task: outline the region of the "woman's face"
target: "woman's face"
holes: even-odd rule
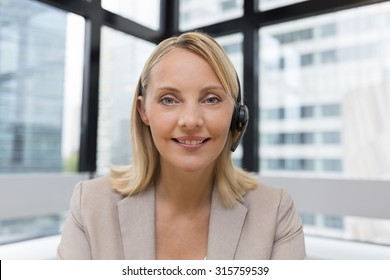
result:
[[[187,172],[199,171],[213,167],[227,140],[234,105],[229,98],[213,70],[203,58],[187,50],[175,49],[154,66],[150,74],[150,78],[145,97],[139,97],[137,107],[143,121],[146,125],[150,126],[151,133],[155,144],[160,154],[160,160],[163,168],[179,169]]]

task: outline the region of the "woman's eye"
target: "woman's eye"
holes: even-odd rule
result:
[[[159,102],[164,105],[172,105],[176,102],[175,101],[172,97],[165,97],[161,98]]]
[[[218,97],[214,96],[210,97],[209,96],[206,100],[206,103],[211,104],[216,104],[220,102],[221,101]]]

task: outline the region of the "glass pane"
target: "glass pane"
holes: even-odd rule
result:
[[[57,235],[61,233],[63,224],[68,213],[60,213],[58,214],[36,217],[32,217],[15,219],[7,220],[0,220],[0,245],[40,238],[53,235]]]
[[[261,29],[260,79],[261,143],[261,174],[266,175],[289,176],[331,177],[357,179],[390,180],[390,127],[387,122],[390,118],[390,31],[390,2],[346,11],[271,26]]]
[[[110,164],[123,165],[130,164],[131,156],[130,125],[130,114],[134,91],[144,64],[156,45],[106,27],[102,27],[101,50],[100,82],[99,105],[98,136],[97,173],[106,174]]]
[[[384,180],[390,180],[390,127],[387,122],[390,118],[390,32],[390,2],[378,4],[266,27],[260,30],[260,98],[261,172],[263,176],[309,177]],[[336,217],[315,213],[302,213],[302,219],[305,225],[305,233],[390,245],[390,221],[350,216]]]
[[[182,30],[186,30],[219,22],[225,21],[231,19],[241,17],[243,14],[243,0],[216,0],[212,1],[204,0],[179,0],[179,28]]]
[[[351,216],[332,216],[320,214],[311,214],[305,213],[300,215],[304,225],[304,233],[314,236],[325,236],[340,239],[345,239],[355,241],[384,245],[390,245],[390,220]]]
[[[76,172],[78,165],[82,84],[84,33],[85,22],[83,18],[39,3],[35,1],[15,0],[11,1],[0,1],[0,173],[17,173]],[[30,239],[59,233],[64,215],[61,213],[43,217],[34,217],[6,220],[0,220],[0,244]],[[8,198],[0,196],[0,203]]]
[[[215,38],[217,41],[224,49],[233,63],[240,80],[242,90],[243,86],[243,45],[243,33],[238,33],[232,35],[220,37]],[[237,166],[241,166],[241,164],[243,153],[242,145],[240,144],[232,155],[233,160]]]
[[[127,18],[140,24],[155,30],[159,30],[160,16],[160,0],[150,0],[146,1],[140,0],[102,0],[101,4],[104,9],[110,11],[119,15]]]
[[[274,9],[276,8],[285,6],[298,3],[301,2],[310,1],[308,0],[258,0],[259,8],[260,11],[262,11]]]
[[[13,1],[0,1],[0,155],[0,173],[49,172],[76,171],[78,160],[83,60],[84,19],[75,15],[70,14],[33,1],[15,0]]]

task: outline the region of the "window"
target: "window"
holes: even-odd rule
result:
[[[229,35],[228,36],[216,37],[216,39],[221,46],[222,46],[232,62],[235,68],[237,74],[240,80],[241,90],[243,86],[242,78],[243,74],[243,53],[242,49],[243,39],[243,35],[240,33],[237,34]],[[241,143],[237,148],[237,150],[233,153],[232,158],[234,162],[237,166],[241,165],[242,154],[243,152]],[[245,94],[244,99],[245,101]]]
[[[7,181],[8,176],[21,177],[28,173],[48,173],[77,172],[78,166],[80,132],[81,98],[82,92],[84,32],[85,21],[82,17],[53,8],[35,1],[15,0],[13,1],[0,1],[0,171],[1,179]],[[62,212],[36,216],[36,211],[29,211],[29,217],[16,218],[14,213],[3,213],[0,222],[0,244],[14,242],[59,233],[64,216]],[[3,188],[0,204],[6,205],[10,199],[7,195],[14,191],[15,185],[3,184],[10,189]],[[35,191],[40,188],[28,180],[32,185],[25,186]]]
[[[301,56],[301,65],[302,67],[307,66],[313,65],[314,61],[314,55],[312,54],[304,54],[302,55]]]
[[[150,0],[146,1],[140,0],[130,0],[132,1],[124,0],[101,0],[101,4],[103,8],[117,14],[130,19],[140,24],[155,30],[159,30],[160,12],[160,0]]]
[[[323,162],[322,163],[323,169],[326,172],[341,172],[342,170],[342,163],[340,159],[325,159],[321,161]]]
[[[336,23],[329,23],[320,27],[320,36],[323,37],[328,37],[333,36],[337,34],[337,27]]]
[[[261,176],[287,177],[312,179],[321,178],[324,182],[324,188],[332,186],[324,178],[337,178],[341,189],[350,183],[340,179],[351,179],[369,187],[371,182],[387,182],[390,178],[390,151],[386,143],[390,143],[390,127],[385,124],[390,117],[389,89],[390,71],[389,50],[390,43],[389,22],[384,19],[390,16],[390,2],[379,4],[268,26],[260,29],[260,94],[259,104],[261,113],[260,126],[261,144],[260,142]],[[327,215],[316,213],[302,213],[306,234],[322,235],[390,245],[388,235],[389,221],[347,216]],[[278,111],[286,112],[292,108],[301,108],[300,119],[293,114],[277,115]],[[291,134],[291,130],[301,133],[302,145],[297,146],[298,134]],[[283,67],[268,67],[284,60]],[[336,193],[334,188],[326,193],[331,198]],[[278,146],[281,142],[281,135],[285,135],[283,147]],[[351,183],[352,188],[358,183]],[[309,132],[314,134],[303,134]]]
[[[214,23],[225,21],[229,19],[237,18],[243,15],[243,0],[217,0],[213,1],[203,0],[179,0],[179,11],[180,9],[179,28],[182,30],[186,30],[203,26]]]
[[[300,117],[304,119],[309,118],[313,118],[315,113],[315,107],[311,105],[307,105],[309,106],[301,106],[300,109]]]
[[[313,29],[311,28],[306,28],[304,29],[298,30],[290,32],[278,34],[277,34],[273,36],[281,43],[279,44],[288,44],[297,42],[302,41],[309,40],[313,38]]]
[[[238,34],[228,35],[229,36],[216,37],[217,42],[221,45],[229,57],[233,64],[235,68],[237,74],[241,81],[244,79],[242,79],[243,73],[243,52],[242,48],[243,40],[243,34],[239,33]],[[241,86],[243,86],[242,82],[241,82]]]
[[[390,65],[388,60],[383,58],[389,56],[390,35],[387,24],[384,18],[390,15],[389,3],[366,7],[268,26],[260,29],[260,109],[262,116],[260,123],[260,135],[272,134],[277,128],[279,134],[285,133],[286,139],[283,152],[287,155],[299,158],[303,155],[309,158],[319,158],[322,167],[304,174],[312,176],[320,176],[325,173],[332,172],[343,178],[380,179],[390,179],[389,171],[390,157],[389,150],[382,140],[372,146],[372,139],[381,139],[386,142],[390,142],[390,127],[385,125],[386,120],[390,119],[388,82],[390,78]],[[299,140],[299,135],[289,133],[292,131],[303,132],[309,131],[317,134],[319,138],[313,150],[313,135],[307,142]],[[265,140],[260,149],[260,155],[267,158],[280,157],[280,151],[267,149]],[[284,67],[270,71],[267,65],[277,65],[282,57],[285,62]],[[305,143],[300,150],[296,150],[295,143]],[[366,26],[375,26],[375,32]],[[267,174],[267,170],[261,170],[263,175]],[[314,66],[306,72],[308,65]],[[295,169],[298,176],[301,169]],[[294,112],[300,110],[299,116]],[[280,175],[284,174],[282,169]]]
[[[97,173],[106,175],[110,164],[121,165],[129,165],[131,161],[130,120],[130,113],[135,90],[142,68],[148,57],[154,49],[155,45],[107,27],[103,27],[101,40],[102,50],[101,56],[99,106],[97,161]]]
[[[273,120],[284,119],[285,111],[285,109],[283,108],[265,108],[265,109],[260,111],[262,116],[261,115],[261,119],[268,120]]]
[[[309,1],[307,0],[260,0],[258,1],[259,9],[260,10],[262,11],[274,9],[276,8],[285,6],[301,2]]]
[[[338,131],[329,131],[327,132],[323,132],[321,133],[322,139],[322,143],[325,144],[340,144],[341,142],[340,136],[340,132]]]
[[[84,20],[80,17],[31,1],[16,0],[0,3],[0,112],[0,173],[16,173],[77,171],[80,129],[81,97],[82,84]]]
[[[341,114],[340,108],[340,104],[326,104],[321,106],[321,112],[323,117],[339,117]]]
[[[315,215],[311,214],[304,213],[300,214],[300,216],[301,219],[303,224],[308,225],[314,225],[315,223],[316,218]]]
[[[28,218],[10,219],[4,220],[0,220],[0,245],[16,242],[53,235],[57,235],[61,232],[61,228],[66,216],[65,212],[60,214],[48,215],[36,217]]]
[[[322,64],[330,63],[333,62],[337,62],[337,54],[335,50],[325,50],[320,53],[320,60]]]

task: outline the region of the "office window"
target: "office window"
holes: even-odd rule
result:
[[[306,105],[308,106],[301,106],[300,109],[300,117],[304,119],[309,118],[313,118],[315,115],[315,107],[311,105]]]
[[[306,133],[301,133],[300,135],[300,139],[301,139],[300,143],[305,145],[314,144],[315,142],[315,134],[312,132],[304,132]]]
[[[243,0],[217,0],[213,1],[203,0],[179,0],[179,28],[182,30],[186,30],[215,23],[224,21],[235,18],[240,18],[243,14]]]
[[[241,90],[243,86],[243,78],[242,80],[243,72],[243,52],[242,48],[243,40],[243,34],[239,33],[226,36],[216,37],[217,42],[222,46],[232,62],[235,68],[237,74],[240,80]],[[233,161],[237,166],[241,166],[242,157],[243,151],[241,142],[232,156]],[[244,99],[245,101],[245,94]]]
[[[48,173],[77,172],[78,168],[82,90],[84,33],[85,21],[82,17],[68,13],[35,1],[15,0],[11,1],[0,1],[0,174],[5,175],[13,175],[22,177],[24,173]],[[4,213],[0,223],[0,245],[60,233],[65,213],[55,213],[45,216],[32,216],[16,219],[3,217],[13,213]],[[0,203],[10,198],[1,196]],[[13,186],[3,185],[4,189]],[[36,188],[35,184],[26,187]]]
[[[260,136],[262,145],[304,145],[315,144],[316,139],[315,134],[314,132],[297,132],[293,133],[279,133],[261,134]]]
[[[218,43],[220,44],[227,54],[232,62],[235,68],[236,72],[240,79],[241,84],[241,88],[243,86],[242,82],[243,68],[243,52],[242,48],[243,40],[243,34],[239,33],[231,35],[218,37],[215,38]]]
[[[283,134],[279,134],[275,133],[277,134],[268,134],[260,135],[261,139],[261,143],[264,145],[280,145],[284,143],[284,139]]]
[[[314,35],[313,33],[313,29],[311,28],[303,28],[305,29],[295,30],[290,32],[282,33],[274,35],[274,36],[278,41],[281,44],[287,44],[294,43],[302,41],[304,41],[312,39]]]
[[[261,164],[265,169],[274,171],[278,171],[283,170],[289,172],[294,171],[298,171],[305,172],[314,170],[316,167],[316,160],[312,159],[296,158],[263,158]]]
[[[37,238],[41,238],[47,236],[56,235],[60,233],[61,229],[66,217],[66,213],[61,213],[59,214],[48,215],[37,217],[31,217],[15,219],[0,220],[0,245],[23,241],[32,239]]]
[[[316,220],[316,216],[314,214],[302,213],[301,212],[300,217],[301,219],[303,224],[306,226],[307,225],[314,225]]]
[[[337,62],[337,54],[335,50],[325,50],[320,53],[320,60],[322,64],[331,63],[333,62]]]
[[[269,159],[265,158],[262,160],[261,166],[262,166],[269,170],[280,170],[285,169],[285,161],[284,159],[270,158]]]
[[[135,89],[137,83],[144,64],[155,47],[153,44],[112,29],[107,27],[102,27],[101,48],[99,102],[98,135],[97,158],[97,172],[100,174],[106,174],[110,164],[121,165],[129,165],[131,161],[130,120],[130,115]]]
[[[304,172],[309,170],[309,171],[314,169],[315,167],[315,161],[312,159],[305,159],[293,158],[291,159],[287,159],[285,162],[285,169],[289,171],[292,171],[299,170]]]
[[[268,120],[273,120],[284,119],[285,113],[285,109],[283,108],[265,108],[265,109],[260,111],[261,115],[261,119]]]
[[[340,144],[341,142],[340,136],[340,132],[338,131],[326,131],[328,132],[323,132],[321,133],[322,143],[325,144]]]
[[[322,161],[322,165],[323,171],[328,172],[341,172],[342,170],[342,163],[340,159],[325,159],[323,160]]]
[[[296,133],[286,133],[285,136],[285,143],[288,144],[294,145],[302,143],[301,142],[300,134]]]
[[[338,117],[341,115],[341,111],[340,104],[324,104],[326,105],[321,105],[321,113],[322,117]]]
[[[320,27],[320,36],[324,37],[328,37],[335,36],[337,33],[337,25],[334,23],[329,23]]]
[[[298,147],[294,144],[295,134],[281,147],[274,147],[265,141],[260,142],[261,176],[287,177],[328,178],[385,181],[390,180],[390,151],[387,143],[390,143],[390,127],[387,120],[390,120],[390,59],[390,42],[389,23],[386,19],[390,18],[390,2],[388,2],[264,27],[260,31],[260,96],[259,105],[264,117],[277,108],[285,111],[293,107],[310,108],[302,111],[300,120],[286,113],[283,118],[260,119],[260,135],[268,135],[277,130],[279,134],[301,131],[314,132],[313,138]],[[322,235],[390,245],[389,232],[389,221],[347,216],[330,216],[319,213],[303,213],[306,234]],[[312,30],[311,36],[302,36],[302,30]],[[281,60],[285,61],[283,67],[268,67],[278,64]]]
[[[304,213],[299,215],[300,216],[304,225],[306,235],[308,233],[316,236],[321,235],[326,231],[327,236],[334,238],[340,239],[344,238],[343,235],[345,235],[344,231],[349,233],[349,225],[348,225],[350,217],[342,217],[330,215],[316,214],[312,214]]]
[[[390,115],[390,94],[389,90],[390,72],[390,39],[389,26],[385,19],[390,17],[390,2],[379,4],[263,27],[260,31],[260,97],[259,104],[262,118],[260,120],[260,136],[272,133],[277,129],[279,133],[287,133],[283,153],[293,158],[316,158],[320,160],[319,168],[301,174],[311,176],[328,176],[331,172],[335,177],[357,179],[390,179],[390,151],[385,143],[390,143],[390,126],[386,125]],[[313,148],[313,135],[297,150],[298,135],[288,133],[308,131],[317,133],[318,140]],[[280,151],[270,148],[266,141],[260,145],[260,156],[267,158],[283,158]],[[285,62],[283,68],[274,68],[270,70],[269,65],[277,65],[282,58]],[[296,117],[296,108],[300,109],[300,118]],[[268,171],[262,167],[261,174],[266,175]],[[287,174],[284,170],[280,170],[279,175]],[[300,169],[297,168],[295,173],[300,175]],[[271,174],[276,174],[274,169]],[[284,112],[283,116],[278,112]]]
[[[341,217],[333,216],[325,216],[324,223],[325,226],[329,228],[336,228],[343,229],[344,227],[344,222],[342,218]]]
[[[101,0],[101,4],[104,9],[112,12],[127,18],[140,24],[155,30],[159,30],[160,16],[160,0],[150,0],[146,1],[140,0]]]
[[[84,19],[78,16],[58,10],[34,1],[15,0],[11,1],[0,2],[0,155],[0,173],[16,173],[77,171],[80,133],[80,121],[83,59]]]
[[[264,11],[273,9],[289,5],[301,2],[310,1],[308,0],[259,0],[258,2],[258,6],[259,10]]]
[[[305,54],[301,55],[301,66],[308,66],[313,65],[314,61],[314,55],[312,54]]]

